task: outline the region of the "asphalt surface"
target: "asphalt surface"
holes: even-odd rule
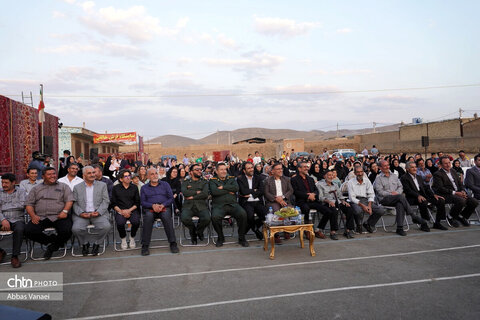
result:
[[[316,257],[310,257],[307,242],[304,249],[299,248],[299,239],[291,239],[276,247],[275,260],[270,260],[268,253],[263,250],[263,242],[252,241],[247,249],[233,243],[217,249],[212,243],[206,247],[180,247],[180,254],[170,254],[167,248],[152,249],[149,257],[141,257],[139,250],[114,253],[111,244],[101,257],[67,257],[58,260],[42,261],[27,261],[19,271],[26,272],[50,271],[64,273],[64,302],[1,302],[7,305],[51,313],[54,319],[80,318],[95,319],[296,319],[425,319],[480,319],[480,268],[480,226],[464,227],[442,231],[422,232],[412,225],[407,237],[402,237],[379,230],[373,234],[356,235],[355,239],[347,240],[341,236],[339,241],[315,239]],[[2,265],[0,271],[13,271],[9,265]]]

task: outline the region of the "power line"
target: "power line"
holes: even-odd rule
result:
[[[368,90],[346,90],[342,91],[340,90],[322,91],[300,92],[272,92],[240,93],[218,93],[204,94],[200,93],[196,94],[180,94],[158,95],[149,95],[145,96],[137,95],[138,96],[130,95],[57,95],[53,94],[48,96],[48,98],[120,98],[124,99],[137,98],[182,98],[205,97],[231,97],[254,96],[278,96],[301,95],[311,95],[334,94],[361,93],[386,92],[393,91],[409,91],[420,90],[443,89],[455,88],[472,87],[479,87],[480,83],[476,84],[467,84],[453,85],[435,86],[419,87],[397,88],[372,89]],[[22,96],[20,95],[5,95],[11,97]]]

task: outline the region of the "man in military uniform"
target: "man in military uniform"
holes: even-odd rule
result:
[[[201,242],[204,240],[204,229],[210,224],[210,214],[206,204],[206,200],[208,197],[208,181],[202,177],[202,170],[200,164],[193,164],[190,168],[190,178],[183,181],[181,189],[184,196],[184,203],[182,209],[181,218],[182,222],[189,230],[191,238],[191,242],[194,246],[197,244],[197,235]],[[199,219],[196,227],[191,217],[197,216]]]
[[[227,176],[227,166],[223,163],[218,163],[216,167],[217,176],[210,179],[209,183],[210,191],[212,195],[212,224],[218,235],[216,246],[221,247],[225,241],[222,226],[222,220],[227,215],[231,215],[236,219],[238,226],[239,243],[244,247],[248,247],[249,245],[245,238],[245,234],[247,226],[247,216],[245,210],[237,203],[236,194],[239,188],[234,176]]]

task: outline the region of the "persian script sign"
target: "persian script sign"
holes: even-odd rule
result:
[[[126,132],[128,133],[124,133],[102,134],[94,134],[94,144],[101,143],[123,142],[135,142],[136,140],[136,132]]]

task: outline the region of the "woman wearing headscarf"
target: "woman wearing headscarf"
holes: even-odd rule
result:
[[[322,168],[320,164],[318,163],[313,163],[309,171],[309,175],[315,180],[315,183],[322,180],[323,178],[322,172]]]
[[[181,211],[182,206],[180,194],[181,192],[181,184],[179,176],[177,167],[171,167],[167,172],[165,177],[161,180],[166,182],[170,185],[175,201],[175,207],[179,210]]]
[[[404,169],[399,165],[399,160],[394,158],[390,166],[390,171],[394,174],[395,174],[400,178],[406,173]]]

